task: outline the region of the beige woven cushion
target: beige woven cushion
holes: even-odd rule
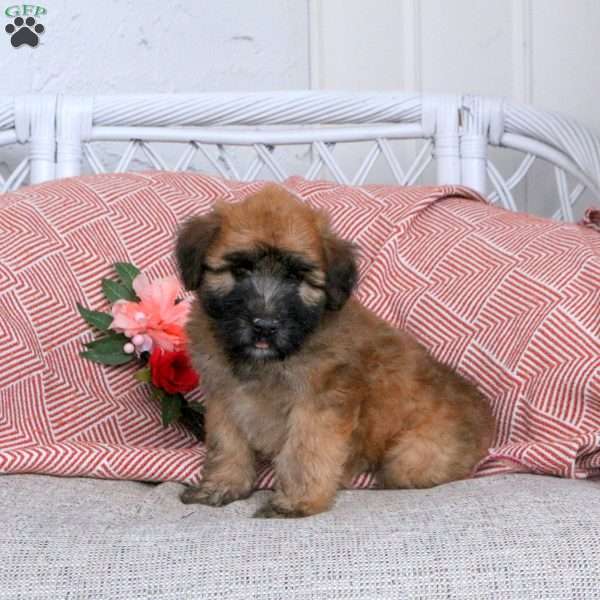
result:
[[[332,512],[301,520],[256,520],[249,517],[270,492],[259,492],[247,501],[235,503],[224,509],[182,505],[178,498],[182,485],[56,478],[31,475],[0,476],[0,598],[105,598],[127,600],[142,598],[242,600],[435,598],[510,599],[545,598],[584,599],[600,597],[600,483],[526,475],[504,475],[455,483],[424,491],[342,491]]]

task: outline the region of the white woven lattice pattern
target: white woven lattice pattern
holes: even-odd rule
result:
[[[8,161],[0,161],[0,192],[8,192],[18,189],[24,182],[28,176],[30,171],[29,156],[25,156],[15,166],[9,167]]]
[[[25,151],[16,151],[13,147],[9,149],[3,149],[2,156],[0,160],[0,192],[4,192],[11,191],[18,188],[22,184],[29,173],[29,154]],[[15,128],[15,109],[14,102],[5,99],[4,103],[0,101],[0,146],[13,146],[17,140],[17,136]]]
[[[122,172],[132,169],[134,161],[142,168],[177,171],[196,170],[217,174],[233,180],[248,181],[261,177],[282,181],[291,175],[302,174],[308,181],[323,176],[324,171],[336,182],[355,185],[363,184],[368,178],[377,162],[386,169],[392,181],[401,185],[414,185],[432,160],[433,145],[430,140],[425,141],[414,159],[405,169],[401,164],[402,158],[388,138],[377,138],[368,144],[368,148],[361,148],[360,164],[351,173],[334,154],[338,145],[334,142],[315,141],[307,147],[303,146],[303,153],[308,159],[300,162],[307,163],[302,172],[292,171],[294,167],[299,168],[298,161],[293,165],[289,164],[289,157],[284,155],[285,150],[292,150],[298,147],[256,143],[244,147],[250,158],[240,156],[240,147],[222,144],[211,145],[193,141],[180,145],[179,154],[168,158],[163,155],[161,144],[135,139],[129,142],[118,160],[111,168],[106,166],[106,160],[91,142],[83,143],[83,154],[93,173]],[[172,144],[168,150],[173,150]]]
[[[120,172],[151,169],[178,171],[191,170],[218,175],[238,181],[247,181],[263,178],[284,181],[288,176],[300,174],[309,180],[321,178],[330,179],[342,184],[361,185],[384,175],[386,183],[409,185],[428,182],[421,177],[434,158],[433,140],[424,140],[417,152],[401,151],[387,138],[378,138],[372,141],[363,143],[360,148],[347,149],[353,152],[354,164],[344,165],[344,156],[336,157],[336,149],[344,143],[317,141],[302,149],[305,160],[290,162],[285,152],[299,147],[257,143],[244,147],[245,155],[241,156],[239,146],[220,144],[207,144],[194,141],[176,145],[135,139],[128,142],[120,155],[110,155],[103,151],[100,143],[88,142],[83,144],[83,156],[92,173]],[[489,157],[486,163],[486,173],[489,185],[488,199],[514,211],[520,208],[515,192],[519,186],[524,184],[536,161],[544,163],[547,171],[554,173],[558,207],[552,214],[553,218],[565,221],[575,221],[573,207],[587,188],[581,181],[570,187],[568,174],[558,166],[552,166],[528,152],[509,175],[504,177],[501,166]]]
[[[526,181],[527,176],[538,159],[533,154],[527,153],[517,167],[508,177],[504,177],[498,167],[492,159],[487,160],[486,172],[492,187],[493,191],[486,196],[493,203],[499,202],[503,206],[514,211],[519,209],[514,192],[521,183]],[[556,194],[560,207],[551,214],[552,218],[568,222],[575,221],[573,207],[587,189],[583,183],[577,182],[570,190],[568,175],[564,170],[557,166],[546,165],[547,168],[551,168],[554,174],[556,187]]]

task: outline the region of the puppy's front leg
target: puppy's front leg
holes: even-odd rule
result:
[[[332,504],[343,473],[343,467],[348,455],[350,434],[352,430],[352,420],[333,407],[318,409],[310,402],[292,409],[289,422],[289,434],[282,450],[274,462],[277,484],[275,493],[271,501],[256,512],[254,516],[263,518],[300,517],[312,515],[324,511]]]
[[[203,480],[199,488],[189,488],[182,493],[181,500],[185,503],[199,503],[214,506],[221,506],[242,498],[247,497],[251,494],[256,474],[254,453],[242,433],[225,413],[222,402],[216,399],[207,403],[206,421],[207,433],[207,457],[203,474]]]

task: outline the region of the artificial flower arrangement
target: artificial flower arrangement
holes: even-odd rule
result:
[[[151,281],[132,263],[119,262],[113,265],[120,280],[102,279],[102,289],[107,300],[112,304],[110,313],[90,310],[78,304],[78,310],[85,321],[104,335],[85,344],[86,348],[80,356],[97,363],[114,366],[127,364],[136,359],[143,366],[133,375],[136,379],[149,385],[153,397],[160,401],[164,426],[179,421],[190,428],[197,437],[203,438],[203,406],[198,403],[188,403],[183,395],[198,387],[199,377],[191,365],[187,350],[187,340],[184,327],[190,308],[190,302],[178,298],[179,283],[176,277],[171,276]]]

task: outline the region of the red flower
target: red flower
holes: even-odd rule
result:
[[[163,389],[169,394],[184,393],[191,391],[199,384],[199,377],[191,365],[189,357],[186,352],[182,350],[171,352],[165,351],[156,346],[151,354],[149,362],[150,366],[152,383],[157,387]]]

